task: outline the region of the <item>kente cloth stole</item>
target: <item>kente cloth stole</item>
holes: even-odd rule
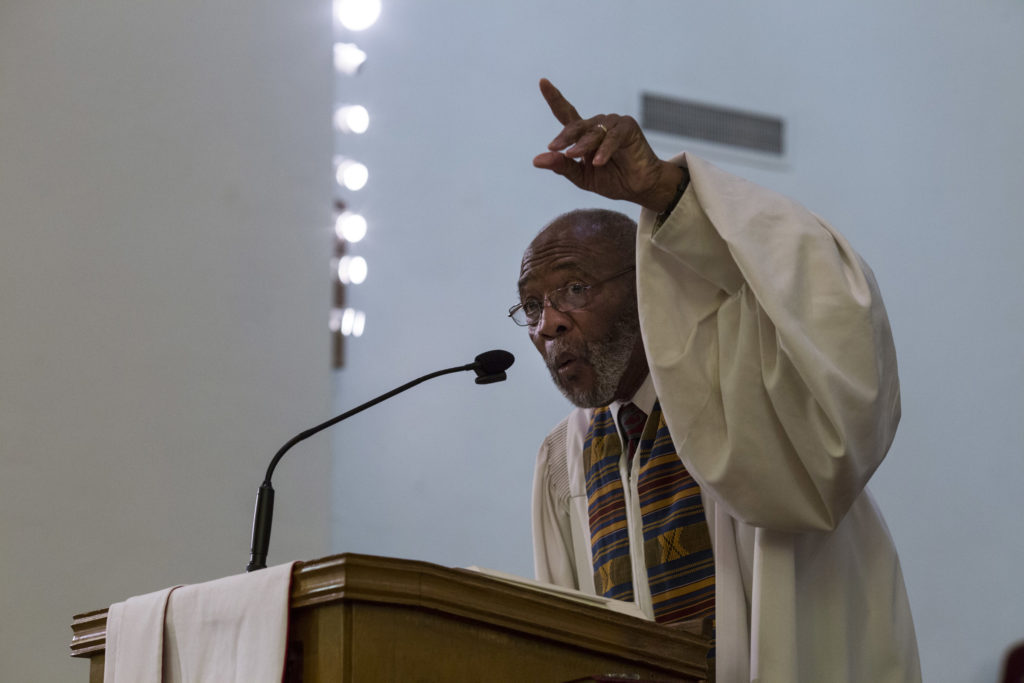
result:
[[[635,457],[639,458],[638,493],[642,515],[643,549],[655,617],[658,622],[669,623],[713,616],[715,592],[714,562],[710,536],[699,488],[678,457],[657,401],[642,433]],[[624,600],[634,600],[625,497],[619,466],[622,448],[610,408],[596,408],[584,442],[583,463],[585,468],[595,585],[598,595]]]

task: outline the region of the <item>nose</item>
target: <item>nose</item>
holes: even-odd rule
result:
[[[558,310],[547,300],[545,300],[541,316],[535,328],[535,334],[540,336],[552,338],[563,334],[571,328],[572,324],[572,320],[569,315]]]

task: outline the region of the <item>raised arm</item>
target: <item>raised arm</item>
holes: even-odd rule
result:
[[[632,117],[613,114],[603,114],[584,119],[575,108],[549,80],[541,79],[540,89],[553,114],[564,127],[548,146],[548,151],[537,155],[533,161],[534,166],[562,175],[582,189],[613,199],[630,201],[659,214],[669,208],[686,176],[682,168],[657,157],[646,140],[638,124]]]
[[[794,201],[729,174],[691,155],[675,160],[689,165],[690,186],[667,219],[643,212],[638,235],[638,295],[648,361],[673,439],[685,464],[702,485],[734,517],[754,526],[790,531],[829,530],[838,525],[888,451],[899,421],[900,405],[895,352],[885,309],[872,273],[840,233]]]

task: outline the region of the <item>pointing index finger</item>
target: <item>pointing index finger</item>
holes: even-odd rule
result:
[[[559,122],[565,125],[581,120],[582,118],[574,107],[548,79],[542,78],[540,81],[540,89],[552,112]]]

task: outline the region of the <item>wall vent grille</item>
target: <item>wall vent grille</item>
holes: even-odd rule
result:
[[[654,131],[780,156],[784,154],[784,123],[781,118],[647,93],[643,93],[641,105],[641,126],[648,131]]]

